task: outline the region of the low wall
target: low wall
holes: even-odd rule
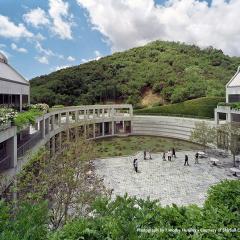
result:
[[[132,121],[132,134],[135,135],[145,135],[160,136],[180,139],[185,140],[189,140],[191,135],[191,131],[195,128],[195,123],[204,121],[205,122],[210,126],[214,126],[214,121],[190,118],[172,117],[166,116],[133,116]]]

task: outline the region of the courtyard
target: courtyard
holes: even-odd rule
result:
[[[94,161],[96,175],[102,179],[106,187],[112,191],[112,197],[113,199],[118,195],[122,196],[126,193],[131,196],[135,196],[139,198],[147,199],[148,197],[152,200],[159,200],[162,206],[174,204],[181,205],[197,204],[198,206],[202,206],[206,198],[209,187],[225,179],[237,179],[232,174],[229,169],[232,165],[232,158],[218,158],[219,160],[217,166],[213,166],[209,158],[199,158],[199,164],[194,163],[195,150],[182,150],[177,152],[177,157],[171,161],[162,161],[162,153],[152,153],[152,160],[143,160],[143,152],[138,152],[132,155],[120,157],[102,158]],[[133,166],[133,160],[136,156],[139,161],[139,173],[135,173]],[[184,157],[187,153],[189,157],[189,166],[184,166]]]

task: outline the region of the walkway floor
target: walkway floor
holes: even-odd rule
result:
[[[208,188],[224,179],[235,179],[229,169],[232,165],[232,158],[227,158],[223,159],[219,158],[220,162],[218,166],[212,166],[212,163],[207,158],[199,159],[200,164],[194,164],[194,152],[177,152],[177,158],[171,162],[167,161],[162,161],[162,154],[152,154],[152,160],[143,160],[143,153],[138,153],[137,155],[139,160],[139,173],[135,173],[133,169],[133,156],[129,157],[119,157],[95,160],[95,165],[96,173],[99,177],[104,179],[104,183],[106,187],[113,190],[113,197],[127,193],[132,196],[146,199],[148,196],[152,199],[158,199],[163,206],[174,203],[180,205],[196,204],[202,206],[204,202]],[[190,166],[183,166],[185,153],[189,154],[189,162]]]

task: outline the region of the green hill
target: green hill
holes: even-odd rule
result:
[[[233,75],[240,64],[240,58],[227,56],[223,54],[221,50],[217,50],[210,47],[205,49],[201,49],[193,45],[188,45],[180,43],[156,41],[142,47],[134,48],[124,52],[116,53],[98,60],[54,72],[48,75],[37,77],[31,80],[31,88],[32,102],[45,102],[51,105],[61,104],[68,105],[88,104],[112,102],[126,102],[136,105],[140,104],[145,93],[149,91],[156,96],[164,103],[176,103],[201,97],[224,96],[225,89],[225,85]]]

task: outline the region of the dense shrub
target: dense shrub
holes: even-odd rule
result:
[[[35,109],[33,109],[25,112],[21,112],[17,114],[13,121],[13,124],[19,129],[20,129],[25,126],[30,124],[34,124],[35,122],[36,117],[40,116],[44,113],[40,111]]]
[[[28,203],[22,203],[16,207],[16,206],[7,203],[3,201],[0,201],[0,239],[3,240],[46,240],[48,231],[47,225],[48,219],[48,214],[47,203],[45,202],[38,204],[33,205]]]
[[[109,239],[117,240],[122,239],[126,240],[129,239],[153,239],[151,240],[160,239],[207,239],[211,240],[220,239],[239,239],[239,232],[233,231],[239,227],[240,215],[240,181],[222,181],[224,182],[210,188],[208,192],[208,198],[203,208],[193,205],[185,207],[177,207],[176,205],[164,207],[159,206],[157,201],[144,200],[126,197],[118,197],[113,201],[109,201],[105,199],[99,199],[95,204],[93,208],[93,216],[88,218],[80,218],[68,223],[64,228],[53,235],[52,240],[60,240],[67,239],[71,240],[84,239],[90,239],[94,240]]]
[[[170,206],[162,207],[158,201],[144,200],[126,196],[118,197],[112,201],[106,198],[98,198],[91,206],[92,211],[85,217],[79,215],[74,219],[67,222],[63,227],[56,231],[48,228],[50,220],[52,216],[48,212],[49,205],[45,202],[37,203],[30,203],[21,201],[8,203],[0,200],[0,240],[77,240],[81,239],[94,240],[104,240],[108,239],[117,240],[130,240],[134,239],[138,240],[175,239],[191,240],[206,239],[211,240],[220,239],[239,240],[240,204],[240,181],[236,180],[226,180],[209,188],[207,198],[202,208],[195,205],[183,206],[177,206],[174,204]]]

